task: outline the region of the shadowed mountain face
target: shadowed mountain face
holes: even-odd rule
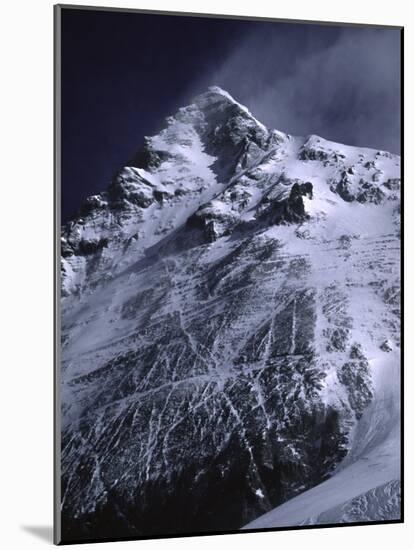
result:
[[[357,427],[376,399],[376,363],[398,364],[399,330],[399,222],[400,176],[399,157],[385,152],[336,144],[313,135],[302,139],[267,129],[222,89],[212,88],[167,120],[161,134],[145,139],[143,145],[102,194],[88,198],[77,217],[62,228],[62,516],[64,540],[234,530],[331,477],[342,460],[351,453]],[[370,517],[375,516],[371,495],[381,495],[382,511],[388,508],[383,496],[392,493],[394,514],[397,493],[386,488],[370,494]],[[342,507],[348,515],[352,503]]]

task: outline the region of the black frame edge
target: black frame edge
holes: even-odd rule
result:
[[[61,495],[60,448],[61,435],[60,412],[60,237],[59,239],[61,210],[60,204],[61,190],[61,64],[61,6],[56,4],[53,8],[53,67],[54,71],[53,80],[54,95],[53,100],[53,145],[54,149],[53,172],[53,206],[54,210],[53,215],[54,232],[53,239],[53,263],[54,267],[53,282],[53,295],[54,311],[53,328],[54,332],[53,355],[53,373],[54,383],[53,406],[53,461],[54,465],[53,482],[53,543],[57,545],[61,544],[61,522],[60,507]]]
[[[405,406],[404,383],[405,374],[404,345],[405,340],[404,333],[405,328],[404,321],[405,308],[404,304],[405,268],[405,236],[404,232],[405,216],[405,156],[404,111],[405,92],[404,87],[404,66],[405,60],[404,56],[405,52],[404,47],[404,26],[400,30],[400,99],[401,103],[400,108],[400,129],[401,149],[400,154],[401,160],[400,175],[402,184],[400,201],[401,201],[400,212],[401,234],[400,271],[401,297],[401,308],[400,313],[401,317],[400,368],[400,403],[401,407],[400,416],[400,458],[401,496],[400,513],[401,523],[404,523],[405,509],[405,465],[404,461],[405,447]]]
[[[367,27],[387,29],[402,29],[403,25],[391,25],[371,23],[355,23],[335,21],[307,20],[298,19],[276,18],[261,16],[252,16],[232,14],[220,14],[196,12],[157,10],[139,8],[104,6],[78,5],[74,4],[57,4],[56,6],[62,9],[74,9],[88,11],[104,11],[117,12],[136,13],[158,15],[167,15],[172,16],[225,19],[252,21],[271,22],[275,22],[293,24],[298,23],[302,24],[334,26]]]

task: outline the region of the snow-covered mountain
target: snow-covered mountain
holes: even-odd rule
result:
[[[317,136],[295,137],[267,128],[224,90],[213,87],[168,119],[161,133],[148,139],[102,194],[88,198],[77,217],[62,228],[62,503],[63,537],[71,539],[229,530],[250,527],[399,518],[399,445],[400,247],[400,158],[390,153],[334,143]]]

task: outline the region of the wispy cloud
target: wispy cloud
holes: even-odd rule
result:
[[[237,43],[228,57],[218,61],[202,81],[197,83],[198,89],[210,84],[217,84],[231,92],[237,99],[248,106],[255,116],[271,127],[299,135],[315,133],[336,141],[400,152],[400,36],[398,30],[355,27],[334,27],[299,25],[291,24],[257,28]]]

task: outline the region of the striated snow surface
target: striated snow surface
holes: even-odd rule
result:
[[[392,520],[400,520],[400,394],[400,378],[398,358],[393,353],[387,361],[383,358],[372,361],[376,378],[374,398],[355,428],[349,453],[330,478],[326,481],[290,500],[245,526],[248,529],[303,525],[329,524],[352,522]]]

